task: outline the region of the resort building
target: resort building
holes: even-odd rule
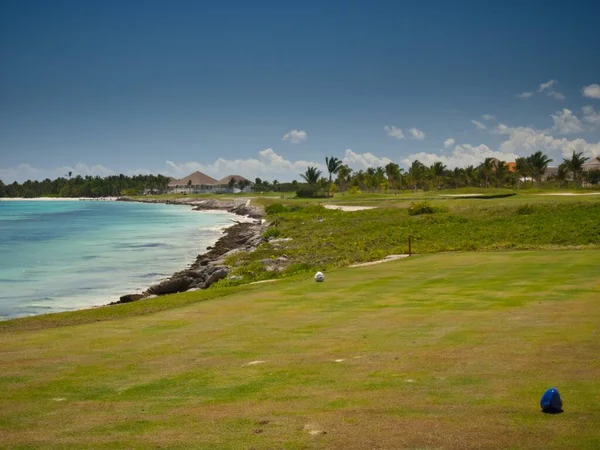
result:
[[[171,193],[231,193],[250,192],[254,183],[239,175],[229,175],[220,180],[217,180],[203,173],[197,171],[179,180],[173,180],[168,184],[167,191]]]

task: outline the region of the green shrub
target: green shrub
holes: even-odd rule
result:
[[[529,215],[533,214],[535,211],[534,205],[526,204],[521,206],[516,210],[517,215]]]
[[[328,194],[327,190],[323,189],[317,189],[313,187],[306,186],[299,188],[296,192],[296,196],[299,198],[327,198]]]
[[[408,209],[408,214],[412,216],[424,214],[431,214],[435,213],[435,208],[427,202],[423,201],[424,202],[413,202]]]
[[[281,231],[279,228],[273,227],[269,227],[263,234],[263,239],[275,238],[279,237],[281,235]]]
[[[288,211],[287,207],[280,203],[274,203],[276,204],[272,204],[265,207],[265,211],[267,215],[270,215],[284,213]]]
[[[347,192],[349,193],[347,194],[356,195],[361,194],[361,191],[358,186],[352,186]]]
[[[316,190],[310,187],[300,187],[296,192],[296,196],[299,198],[314,198],[316,195]]]

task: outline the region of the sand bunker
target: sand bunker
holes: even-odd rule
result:
[[[391,255],[387,256],[383,259],[364,263],[361,263],[348,266],[352,268],[355,267],[362,267],[375,265],[383,263],[400,259],[405,258],[409,256],[408,254],[401,254],[399,255]]]
[[[538,194],[536,195],[549,196],[587,196],[600,195],[600,192],[594,192],[590,193],[546,193]]]
[[[328,204],[324,204],[323,207],[327,209],[334,210],[339,210],[349,212],[350,212],[373,209],[376,207],[372,206],[356,206],[340,205]]]

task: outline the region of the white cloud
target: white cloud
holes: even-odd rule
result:
[[[448,148],[454,145],[455,143],[455,139],[453,138],[449,138],[444,141],[444,148]]]
[[[0,177],[6,185],[15,181],[22,182],[28,180],[42,180],[47,178],[54,179],[60,177],[67,177],[68,172],[72,172],[73,177],[79,175],[84,176],[99,176],[103,177],[116,174],[113,170],[101,165],[94,165],[90,166],[84,163],[78,163],[73,166],[66,166],[42,169],[34,167],[29,164],[21,164],[12,168],[0,169]]]
[[[558,111],[554,114],[551,115],[554,124],[551,131],[561,134],[570,134],[579,133],[583,131],[583,125],[577,116],[575,116],[571,110],[565,108],[561,111]]]
[[[584,112],[583,121],[590,124],[592,129],[600,128],[600,113],[595,110],[591,105],[587,105],[582,108],[583,112]]]
[[[556,80],[549,80],[549,82],[541,83],[537,91],[541,93],[545,92],[548,96],[557,100],[564,100],[566,97],[562,93],[558,92],[554,89],[558,83]]]
[[[195,171],[200,171],[218,179],[231,174],[238,174],[253,179],[257,177],[269,179],[277,178],[281,181],[299,179],[299,174],[305,172],[308,166],[314,166],[325,173],[327,169],[323,163],[301,160],[291,161],[278,154],[271,147],[258,152],[258,158],[228,160],[221,158],[210,164],[203,164],[196,162],[178,163],[171,161],[166,161],[168,174],[177,178],[181,178]],[[379,157],[371,153],[356,153],[347,148],[342,159],[343,163],[357,170],[386,165],[393,160],[386,157]]]
[[[426,134],[422,131],[418,129],[413,127],[408,130],[412,136],[413,139],[418,140],[424,140],[426,136]]]
[[[283,140],[289,140],[292,144],[296,144],[301,142],[307,140],[308,136],[307,137],[307,132],[303,130],[292,130],[287,133],[285,133],[282,139]]]
[[[500,146],[500,151],[508,153],[516,153],[525,156],[537,151],[542,151],[550,154],[551,157],[557,158],[570,156],[574,150],[576,152],[581,152],[588,157],[595,157],[600,155],[600,142],[596,143],[589,143],[585,140],[581,138],[572,139],[562,138],[556,138],[548,134],[548,131],[538,131],[528,127],[509,127],[501,123],[496,129],[496,134],[508,135],[508,139],[503,142]]]
[[[403,129],[398,128],[394,126],[385,126],[384,129],[386,132],[388,136],[393,137],[397,139],[405,139],[405,136],[402,130]]]
[[[545,93],[549,97],[553,98],[557,100],[563,100],[566,98],[565,95],[559,92],[554,89],[559,83],[553,79],[540,84],[537,90],[538,93]],[[527,99],[531,98],[535,92],[524,92],[516,95],[518,98]]]
[[[586,97],[596,99],[600,99],[600,85],[598,84],[592,84],[588,86],[584,86],[582,90],[582,94]]]
[[[361,154],[357,154],[350,149],[347,149],[342,160],[344,164],[348,165],[355,170],[366,169],[370,167],[380,167],[384,166],[393,161],[386,157],[379,157],[369,152]]]
[[[400,140],[406,139],[406,135],[404,134],[403,130],[394,126],[385,126],[384,129],[389,137],[393,137]],[[424,140],[426,136],[424,132],[414,127],[408,130],[411,139],[418,140]]]
[[[495,116],[487,114],[483,114],[482,117],[482,119],[488,121],[495,120]]]
[[[314,166],[321,170],[325,170],[324,164],[306,160],[291,161],[277,154],[271,147],[258,152],[258,158],[237,159],[229,160],[222,158],[217,159],[213,164],[204,164],[197,162],[178,163],[171,161],[166,161],[167,167],[167,174],[177,178],[181,178],[195,171],[200,171],[215,178],[221,178],[231,174],[238,174],[248,178],[263,177],[272,177],[289,179],[289,180],[297,178],[299,173],[303,173],[308,166]]]
[[[548,91],[548,96],[557,100],[564,100],[566,97],[561,93],[554,91],[550,91],[549,93]]]
[[[487,128],[488,127],[484,124],[480,122],[475,120],[471,120],[471,122],[477,129],[482,130],[486,130]]]
[[[412,154],[401,161],[408,167],[414,160],[419,160],[424,164],[429,166],[436,162],[440,161],[450,169],[457,167],[465,167],[471,165],[476,166],[480,164],[488,157],[493,157],[507,162],[514,161],[519,156],[511,152],[506,152],[496,151],[483,144],[476,146],[468,144],[461,144],[456,146],[450,155],[440,155],[433,153],[427,153],[423,152]]]
[[[543,92],[550,89],[556,85],[558,81],[554,80],[549,80],[548,82],[542,83],[540,85],[538,89],[538,92]]]

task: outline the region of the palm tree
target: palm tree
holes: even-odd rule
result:
[[[332,181],[332,174],[337,174],[339,170],[342,165],[342,161],[335,157],[326,157],[325,159],[328,172],[329,172],[329,183],[333,182]]]
[[[519,178],[524,180],[525,188],[526,186],[527,177],[532,174],[532,169],[530,163],[529,158],[522,157],[515,160],[516,165],[515,169],[519,176]]]
[[[442,162],[438,161],[433,164],[430,168],[431,174],[434,177],[437,189],[440,189],[440,182],[441,178],[444,174],[446,167]]]
[[[486,158],[480,167],[481,172],[483,175],[485,179],[485,187],[488,188],[489,186],[489,176],[493,174],[495,167],[495,163],[494,158]]]
[[[476,168],[472,165],[470,165],[465,168],[465,175],[466,185],[469,186],[473,185],[478,182],[479,178],[479,173]]]
[[[540,186],[542,177],[546,170],[548,165],[552,160],[540,151],[538,151],[527,158],[533,177],[537,182]]]
[[[583,156],[583,152],[577,152],[573,151],[571,158],[563,158],[563,164],[565,165],[565,169],[573,175],[573,179],[576,185],[579,180],[580,187],[582,185],[583,167],[585,163],[589,158]]]
[[[329,187],[328,191],[329,193],[331,187],[332,181],[332,175],[338,173],[342,165],[342,161],[335,157],[326,157],[325,159],[328,172],[329,172]]]
[[[345,189],[346,183],[351,180],[350,179],[352,171],[352,169],[347,165],[342,164],[339,168],[337,174],[337,180],[341,191],[343,192]]]
[[[568,174],[569,173],[567,165],[564,162],[559,165],[558,170],[556,176],[556,180],[559,181],[561,186],[563,186],[568,183],[567,182]]]
[[[315,167],[310,166],[312,167],[307,167],[307,169],[305,173],[300,175],[311,187],[315,187],[322,173],[323,172],[319,170]]]
[[[390,186],[395,186],[400,181],[401,175],[399,165],[395,163],[391,162],[385,166],[385,171],[387,180]]]
[[[495,174],[496,183],[497,187],[501,187],[505,184],[504,183],[508,177],[509,172],[509,168],[505,161],[500,161],[496,164],[494,176]]]
[[[411,177],[415,193],[417,190],[419,185],[422,184],[423,178],[426,168],[420,161],[416,160],[412,162],[412,163],[409,169],[408,173]]]

